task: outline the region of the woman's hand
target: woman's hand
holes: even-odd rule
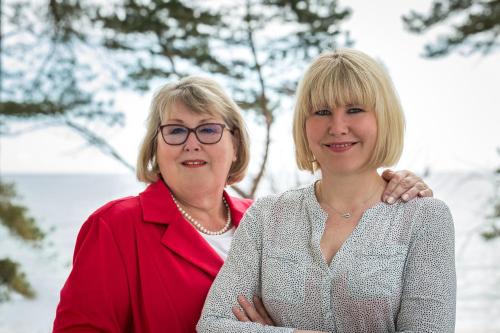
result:
[[[382,198],[384,202],[391,204],[395,202],[400,198],[404,201],[409,201],[417,196],[426,197],[433,197],[433,192],[421,178],[409,171],[403,170],[395,172],[387,168],[382,174],[382,177],[388,182]]]
[[[268,314],[260,298],[256,296],[253,297],[253,304],[242,295],[237,298],[240,307],[236,306],[232,308],[233,313],[239,321],[248,322],[248,321],[262,323],[260,324],[271,326],[276,326]],[[293,330],[293,333],[327,333],[321,331],[301,330]]]
[[[231,309],[233,313],[239,321],[248,322],[248,321],[262,323],[260,324],[271,326],[276,326],[268,314],[260,298],[256,296],[253,297],[253,304],[242,295],[239,295],[237,299],[239,306],[235,306]]]

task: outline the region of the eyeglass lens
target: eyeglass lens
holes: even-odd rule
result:
[[[220,124],[204,124],[200,125],[193,129],[188,128],[182,125],[175,125],[173,124],[171,125],[162,126],[162,135],[166,143],[171,144],[181,144],[185,142],[190,132],[194,131],[197,138],[201,143],[208,144],[217,143],[221,139],[224,127],[224,125]]]

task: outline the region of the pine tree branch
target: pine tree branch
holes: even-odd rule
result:
[[[266,127],[266,139],[264,145],[264,154],[257,174],[253,179],[251,189],[248,195],[252,198],[254,197],[259,184],[264,174],[267,163],[269,151],[271,126],[274,120],[271,112],[268,108],[268,100],[266,94],[266,87],[263,76],[261,66],[259,62],[254,40],[254,31],[251,22],[251,10],[250,1],[246,0],[246,15],[245,17],[247,25],[247,36],[255,68],[259,79],[260,91],[259,101],[261,114],[264,116]]]
[[[128,169],[133,172],[135,171],[135,168],[129,163],[118,153],[114,147],[109,144],[106,140],[89,129],[74,122],[68,119],[63,122],[69,127],[74,130],[86,140],[90,144],[94,146],[99,149],[103,153],[112,157],[119,162]]]

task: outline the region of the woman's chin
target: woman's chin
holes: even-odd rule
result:
[[[323,176],[327,175],[336,176],[344,176],[358,174],[366,170],[361,163],[341,163],[343,164],[337,163],[339,164],[331,165],[322,168],[322,174]]]

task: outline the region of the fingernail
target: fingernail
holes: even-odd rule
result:
[[[386,203],[392,204],[396,201],[395,200],[393,197],[389,196],[386,201],[388,202]]]
[[[409,195],[408,194],[404,194],[403,193],[402,198],[404,201],[408,201],[409,197]]]

